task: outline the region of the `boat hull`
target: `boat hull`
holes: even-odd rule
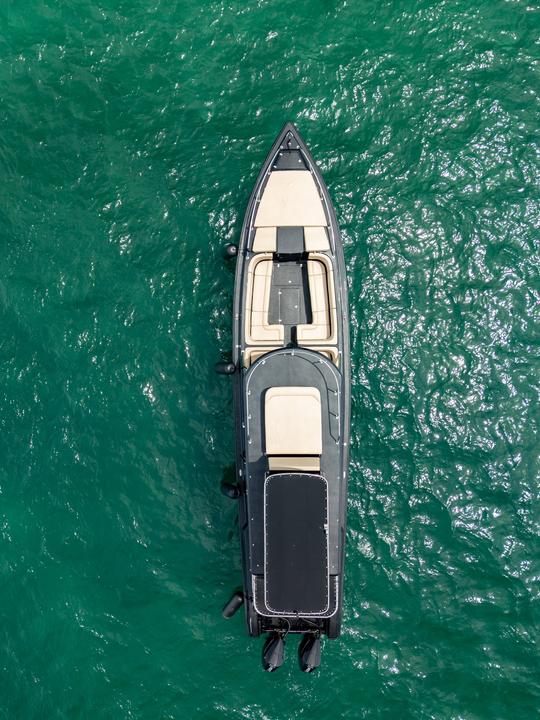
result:
[[[233,346],[236,460],[246,622],[249,634],[256,637],[264,632],[314,633],[337,637],[341,628],[349,448],[350,399],[349,338],[347,287],[343,250],[333,205],[321,175],[307,147],[292,124],[285,125],[262,166],[249,202],[238,248],[234,298]],[[323,487],[327,521],[322,525],[327,549],[318,555],[308,549],[303,557],[294,558],[296,525],[286,524],[273,500],[279,481],[280,462],[294,483],[295,462],[299,464],[302,483],[311,462],[315,469],[309,477],[321,478],[305,488]],[[270,448],[269,419],[273,406],[307,412],[300,423],[293,423],[289,430],[275,429],[284,452],[277,457]],[[287,447],[287,437],[299,432],[295,424],[307,428],[316,414],[321,413],[315,441],[312,433],[302,450],[303,436],[296,436],[292,447]],[[264,318],[258,322],[257,296],[259,285],[266,300]],[[280,564],[303,580],[297,583],[279,577]],[[313,588],[313,602],[299,591],[304,587]],[[321,276],[326,280],[320,300],[317,294]],[[282,421],[273,425],[286,425],[290,412],[283,412]],[[280,391],[270,404],[269,393],[273,387]],[[291,492],[290,504],[302,502]],[[283,487],[297,490],[301,483],[290,484]],[[314,403],[315,412],[309,411],[308,402]],[[283,599],[276,608],[275,597]],[[302,501],[312,503],[309,494]],[[318,546],[315,542],[305,548]]]

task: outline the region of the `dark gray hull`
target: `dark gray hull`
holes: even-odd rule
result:
[[[341,623],[347,495],[350,404],[348,307],[344,258],[335,213],[323,179],[295,126],[287,124],[279,135],[260,172],[247,209],[238,250],[234,298],[233,350],[237,480],[239,491],[239,522],[242,550],[244,599],[248,631],[253,637],[265,632],[324,634],[334,639],[339,634]],[[315,475],[293,474],[295,457],[268,458],[268,429],[265,425],[265,394],[274,387],[312,391],[320,409],[319,450],[316,458],[302,457],[317,464]],[[320,227],[290,227],[286,217],[287,227],[259,229],[264,213],[272,215],[270,173],[274,181],[301,179],[311,193],[314,186],[324,212],[324,236],[322,248],[311,238],[323,236]],[[256,326],[252,333],[245,313],[254,312],[255,300],[251,300],[253,257],[261,255],[273,272],[267,288],[268,308],[261,331]],[[328,321],[316,305],[311,277],[307,278],[306,267],[312,269],[317,261],[330,278]],[[268,462],[288,462],[289,481],[280,482],[280,473],[272,472]],[[297,525],[303,528],[301,537],[313,532],[313,541],[305,544],[304,561],[295,555],[300,543]],[[259,254],[253,250],[263,242],[275,243]],[[322,215],[308,192],[306,203],[312,202],[312,213]],[[323,317],[323,335],[317,335],[317,316]],[[282,498],[283,488],[291,490],[290,505]],[[328,322],[328,344],[324,340],[324,322]],[[320,339],[301,341],[301,333]],[[272,346],[271,332],[280,338]],[[306,477],[318,478],[317,482],[306,482]],[[291,174],[301,169],[302,177]],[[290,213],[300,212],[292,205]],[[282,219],[287,208],[279,210]],[[316,250],[310,253],[308,243]]]

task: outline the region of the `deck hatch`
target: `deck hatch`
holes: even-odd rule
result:
[[[283,473],[268,476],[265,482],[264,535],[265,577],[265,603],[270,611],[289,615],[326,613],[329,605],[329,584],[327,518],[328,494],[326,480],[320,475],[301,473]]]

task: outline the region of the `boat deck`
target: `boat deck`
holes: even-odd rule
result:
[[[347,316],[347,290],[343,255],[336,218],[328,192],[309,152],[293,125],[285,125],[262,167],[248,205],[238,251],[233,338],[233,362],[236,368],[235,397],[239,510],[247,626],[252,636],[264,632],[325,632],[330,638],[339,635],[345,535],[349,421],[349,346]]]
[[[253,574],[264,574],[264,548],[262,531],[264,520],[264,481],[270,469],[265,443],[265,398],[267,391],[277,385],[289,387],[302,386],[315,389],[320,397],[321,437],[320,468],[320,473],[328,484],[328,504],[331,521],[329,527],[329,561],[330,575],[340,571],[339,535],[341,531],[338,519],[342,516],[340,501],[343,496],[342,457],[343,410],[342,381],[340,373],[333,363],[320,354],[303,348],[284,348],[268,354],[258,360],[246,374],[245,383],[246,429],[247,436],[246,459],[246,480],[251,543],[250,554],[250,569]]]

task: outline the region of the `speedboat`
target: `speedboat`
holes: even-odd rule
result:
[[[223,492],[238,502],[244,585],[232,595],[222,612],[228,618],[243,604],[249,634],[254,637],[267,634],[263,650],[263,667],[270,672],[282,665],[286,637],[301,635],[298,651],[301,670],[310,672],[320,665],[321,637],[336,638],[340,633],[342,612],[350,411],[349,342],[347,288],[343,250],[334,209],[320,172],[294,124],[288,122],[279,134],[262,167],[249,201],[238,246],[228,244],[225,254],[236,259],[232,363],[218,363],[216,371],[233,376],[236,438],[236,482],[222,485]]]

